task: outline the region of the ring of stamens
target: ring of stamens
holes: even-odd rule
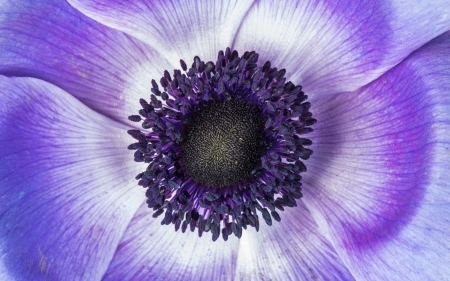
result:
[[[154,218],[164,214],[162,224],[174,224],[176,230],[186,231],[188,227],[193,231],[197,228],[199,236],[210,231],[214,242],[221,234],[225,241],[231,233],[240,238],[243,230],[250,226],[259,229],[259,222],[261,218],[269,225],[281,219],[278,212],[296,205],[296,199],[302,198],[300,173],[307,171],[303,161],[310,157],[312,150],[307,147],[313,142],[301,136],[312,131],[311,127],[316,121],[309,110],[311,105],[301,87],[285,81],[285,69],[272,68],[270,62],[258,67],[258,53],[246,52],[240,57],[237,52],[227,48],[225,52],[220,51],[216,63],[202,61],[197,56],[189,69],[184,61],[180,60],[182,71],[175,70],[172,77],[167,70],[160,80],[161,90],[156,82],[152,81],[152,92],[149,102],[141,98],[139,114],[130,116],[129,120],[142,123],[143,130],[129,130],[128,133],[138,141],[127,147],[134,151],[134,161],[148,163],[147,170],[137,175],[138,184],[146,188],[147,205],[154,210]],[[235,117],[241,121],[233,121],[241,130],[238,134],[227,132],[220,134],[220,130],[232,130],[225,126],[221,129],[208,128],[214,123],[207,123],[222,106],[226,112],[243,116]],[[228,166],[227,161],[247,162],[238,170]],[[251,133],[249,139],[245,139],[246,126]],[[239,147],[240,137],[245,144]],[[250,124],[240,119],[251,119]],[[234,149],[239,152],[233,156]],[[247,113],[241,108],[248,108]]]

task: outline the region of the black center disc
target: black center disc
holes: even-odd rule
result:
[[[185,172],[197,182],[206,186],[218,188],[240,184],[249,178],[251,171],[260,165],[260,158],[262,154],[262,144],[264,137],[264,126],[261,109],[243,100],[236,99],[231,101],[216,102],[200,109],[194,116],[184,132],[181,153]]]

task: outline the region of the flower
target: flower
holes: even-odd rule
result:
[[[93,0],[46,1],[6,0],[0,3],[0,101],[0,280],[298,280],[444,280],[449,274],[449,192],[450,54],[450,10],[447,1],[419,2],[413,5],[400,1],[200,1],[135,1]],[[143,199],[144,195],[134,178],[143,169],[126,149],[131,139],[125,131],[139,128],[126,118],[140,109],[139,98],[149,98],[152,79],[159,79],[164,71],[178,67],[179,59],[190,60],[197,55],[204,60],[214,60],[218,51],[228,46],[242,53],[256,49],[262,62],[269,60],[273,66],[286,69],[286,78],[301,85],[311,100],[314,117],[318,120],[311,135],[313,155],[307,162],[308,171],[303,174],[302,197],[296,208],[288,208],[280,214],[281,221],[269,226],[261,224],[261,230],[247,229],[240,240],[234,237],[214,242],[189,231],[183,234],[153,218]]]

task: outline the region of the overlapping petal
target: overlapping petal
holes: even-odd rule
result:
[[[198,237],[197,231],[191,233],[188,228],[187,233],[175,232],[172,226],[162,226],[160,217],[156,219],[152,217],[152,211],[144,204],[133,219],[122,239],[108,270],[105,275],[104,280],[218,280],[232,280],[235,274],[238,249],[240,242],[236,237],[230,237],[227,242],[220,241],[216,242],[211,241],[210,233],[204,233],[202,238]]]
[[[277,66],[286,68],[291,74],[292,79],[301,82],[311,95],[355,90],[371,81],[399,62],[414,50],[438,35],[450,29],[450,1],[446,0],[435,1],[431,4],[427,1],[411,3],[403,0],[383,1],[280,1],[270,0],[256,1],[250,6],[250,1],[229,2],[217,1],[153,1],[149,0],[117,1],[102,1],[68,0],[72,5],[87,15],[109,26],[133,35],[159,50],[164,50],[163,54],[175,65],[180,57],[187,60],[197,54],[205,60],[214,60],[217,51],[231,45],[239,51],[256,50],[261,56],[261,60],[270,60]]]
[[[119,0],[67,0],[70,4],[88,16],[106,25],[127,33],[145,42],[157,50],[175,66],[178,67],[180,58],[190,62],[196,54],[206,61],[216,59],[218,51],[232,45],[235,35],[253,0],[235,0],[229,1],[207,0],[168,1],[162,0],[129,0],[125,1]]]
[[[414,50],[438,35],[450,29],[450,1],[446,0],[432,1],[417,1],[413,2],[400,0],[386,1],[361,1],[283,0],[257,0],[245,18],[235,41],[234,48],[238,50],[256,49],[264,63],[269,59],[275,67],[286,68],[292,82],[302,84],[307,93],[315,95],[355,90],[371,81],[399,62]]]
[[[253,229],[246,230],[240,240],[231,236],[227,242],[219,241],[214,243],[207,237],[199,239],[197,232],[177,233],[165,226],[161,226],[158,219],[154,219],[146,205],[142,206],[127,230],[122,240],[106,274],[103,280],[141,280],[146,278],[154,280],[309,280],[330,278],[334,280],[353,280],[352,276],[343,264],[333,248],[318,231],[317,226],[303,204],[299,201],[300,207],[286,210],[282,215],[282,221],[271,227],[262,224],[259,234]]]
[[[147,45],[138,40],[96,22],[86,17],[64,1],[52,0],[6,0],[0,2],[0,74],[11,76],[24,76],[38,78],[52,83],[72,94],[84,103],[95,110],[122,122],[126,119],[128,115],[133,114],[139,109],[139,97],[148,97],[151,86],[151,79],[159,79],[165,69],[171,70],[171,65]]]
[[[321,235],[317,225],[302,202],[298,200],[298,208],[289,208],[280,213],[281,221],[275,223],[270,227],[262,222],[260,232],[250,229],[245,231],[241,240],[238,257],[236,275],[234,280],[345,280],[354,280],[350,273],[325,237]]]
[[[445,265],[450,263],[450,225],[448,220],[450,213],[449,167],[450,131],[450,33],[446,33],[420,49],[400,64],[372,83],[355,93],[347,93],[315,101],[315,116],[318,120],[313,137],[315,154],[309,161],[309,169],[304,178],[305,203],[356,279],[361,280],[445,280],[450,274],[449,268]]]
[[[129,222],[141,203],[143,195],[140,189],[136,189],[134,177],[137,171],[134,163],[128,160],[133,156],[126,149],[128,138],[124,126],[93,111],[62,90],[46,82],[32,78],[7,78],[1,75],[0,82],[0,121],[0,280],[98,280],[102,277]]]

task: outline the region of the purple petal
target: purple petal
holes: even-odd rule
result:
[[[180,59],[191,61],[196,54],[206,61],[211,60],[215,61],[218,51],[232,45],[236,33],[253,0],[214,1],[180,0],[171,1],[159,0],[132,0],[128,1],[116,0],[105,1],[101,0],[68,0],[70,4],[88,16],[106,25],[127,33],[145,42],[157,50],[174,65],[178,67]]]
[[[211,241],[210,233],[204,233],[202,238],[199,238],[197,232],[190,232],[189,227],[184,235],[179,229],[176,233],[173,227],[161,225],[161,217],[155,219],[147,205],[143,204],[127,229],[107,272],[102,280],[231,280],[235,274],[236,263],[239,241],[235,236],[229,238],[227,242],[220,240],[215,242]]]
[[[244,232],[240,245],[237,264],[236,280],[355,280],[344,265],[334,249],[324,236],[320,234],[318,227],[302,202],[298,201],[298,208],[289,208],[280,213],[281,221],[275,223],[270,227],[261,222],[261,229],[257,233],[253,228]]]
[[[398,63],[414,50],[443,32],[450,29],[450,5],[447,0],[410,2],[401,0],[388,1],[325,1],[311,0],[307,1],[274,0],[270,1],[257,1],[244,20],[233,47],[238,50],[256,50],[260,55],[261,64],[270,59],[273,66],[286,69],[291,80],[301,83],[308,94],[321,94],[353,91],[373,80]]]
[[[88,18],[63,1],[8,0],[6,4],[2,2],[0,12],[0,73],[9,76],[24,76],[33,77],[48,81],[70,93],[95,110],[122,122],[127,119],[128,115],[136,113],[140,107],[138,102],[140,97],[148,98],[151,86],[151,79],[159,80],[165,69],[172,69],[169,63],[159,56],[145,44],[118,31],[111,29]]]
[[[313,105],[318,122],[312,135],[314,154],[309,161],[309,169],[304,178],[304,201],[324,233],[329,237],[337,251],[357,280],[446,280],[450,274],[450,255],[450,224],[448,219],[450,215],[450,177],[448,171],[450,167],[450,33],[446,33],[411,55],[403,62],[369,85],[354,93],[346,93],[319,100]]]
[[[145,204],[141,208],[128,228],[103,280],[141,280],[145,279],[158,280],[172,279],[177,280],[261,280],[261,276],[268,280],[353,280],[353,278],[327,240],[318,231],[317,225],[301,202],[299,208],[290,208],[280,214],[282,218],[281,222],[269,227],[262,223],[259,233],[253,230],[245,230],[240,241],[231,236],[226,243],[221,238],[216,242],[211,241],[208,233],[202,234],[207,237],[199,238],[196,232],[192,233],[188,230],[185,234],[175,232],[172,227],[161,226],[160,219],[152,219],[151,212]]]
[[[126,148],[130,138],[126,134],[126,127],[93,111],[62,90],[46,82],[32,78],[8,78],[0,76],[0,147],[0,280],[98,280],[102,277],[129,222],[142,202],[143,194],[136,186],[134,178],[139,168],[130,160],[132,156]]]

